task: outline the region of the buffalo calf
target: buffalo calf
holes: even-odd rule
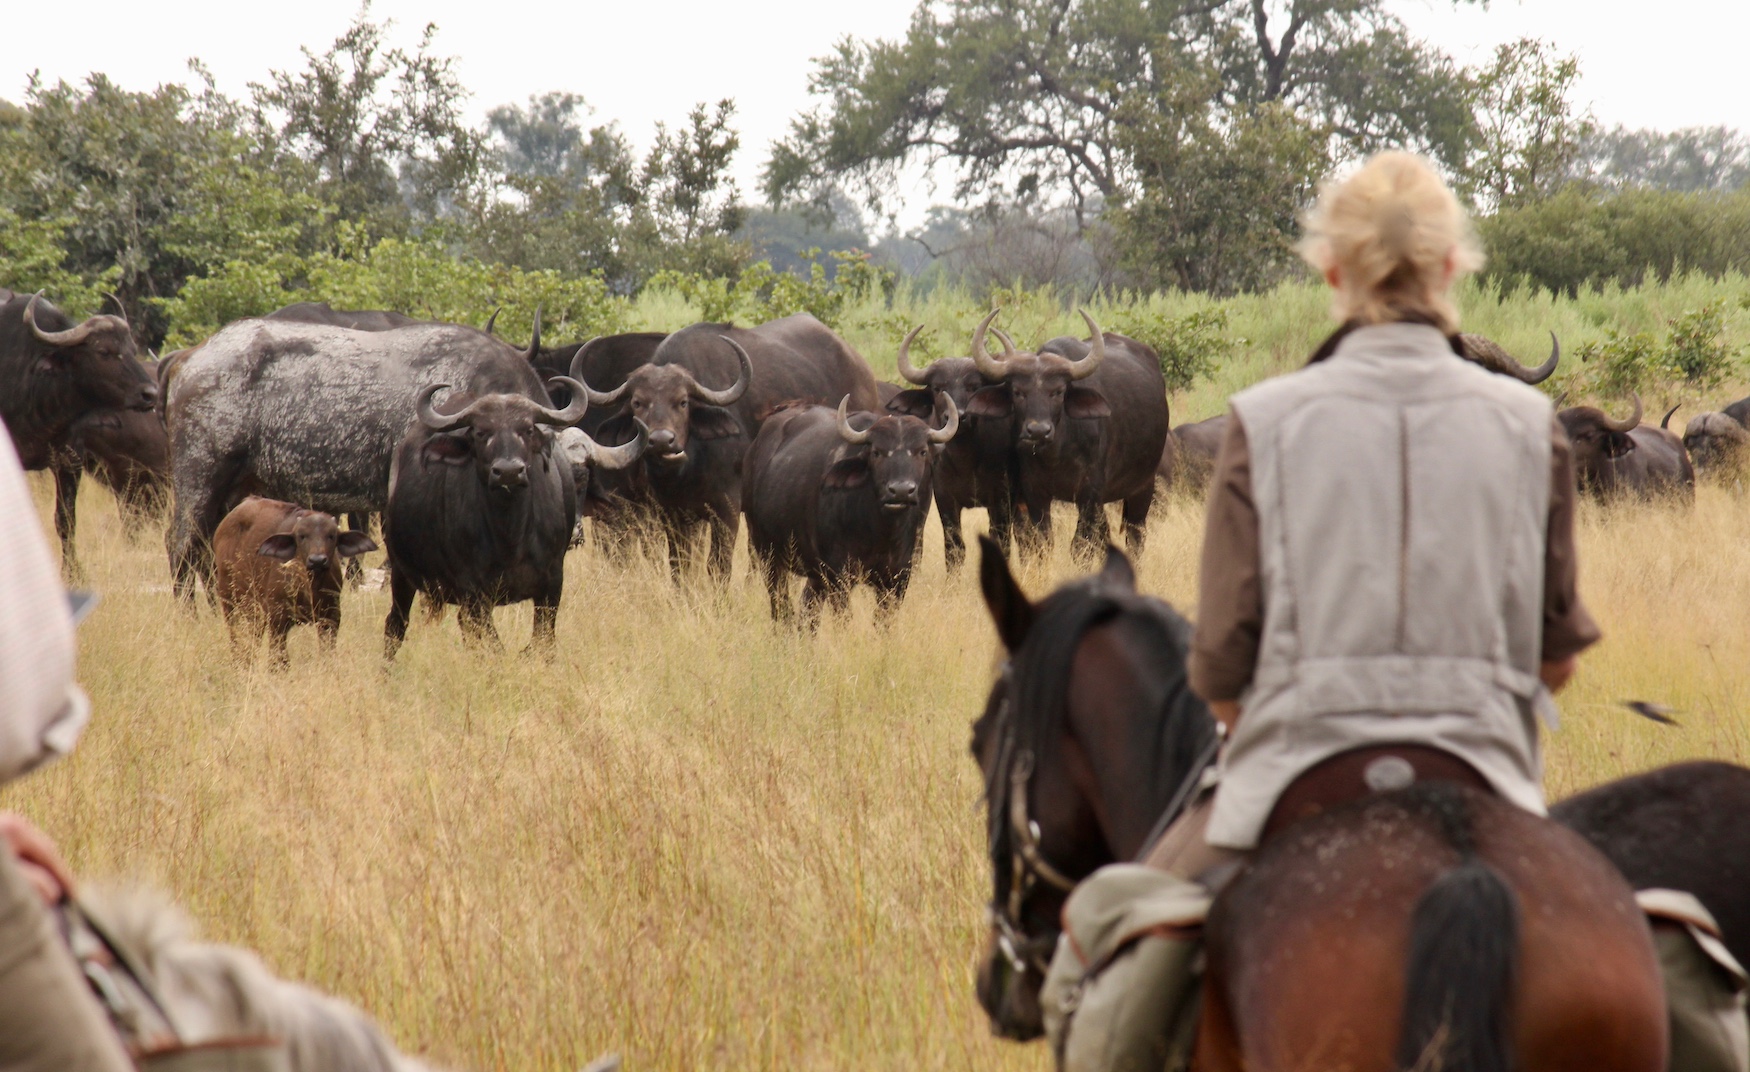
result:
[[[943,426],[936,430],[915,416],[866,413],[847,415],[848,395],[837,411],[818,405],[781,409],[766,420],[746,459],[742,504],[755,561],[764,567],[774,619],[792,619],[788,575],[795,572],[808,580],[803,593],[804,618],[811,627],[818,623],[819,604],[824,598],[843,611],[852,586],[861,578],[876,589],[880,617],[886,618],[905,593],[931,498],[931,476],[937,455],[956,433],[959,418],[952,400],[945,401]]]
[[[275,663],[285,665],[287,636],[294,624],[314,624],[324,647],[332,645],[340,624],[341,561],[376,549],[376,544],[361,532],[341,532],[334,516],[282,501],[250,496],[223,518],[215,533],[213,546],[216,595],[230,630],[234,650],[242,658],[265,631]]]

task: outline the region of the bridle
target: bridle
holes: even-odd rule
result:
[[[1028,795],[1035,764],[1035,751],[1018,744],[1014,717],[1012,661],[1004,661],[1000,677],[1003,692],[995,719],[1002,738],[989,785],[1006,787],[1006,800],[989,799],[990,807],[1001,810],[1009,835],[1008,865],[1011,878],[1007,901],[994,897],[986,908],[987,920],[996,932],[999,948],[1017,974],[1023,974],[1031,967],[1044,976],[1055,946],[1055,935],[1028,937],[1022,923],[1024,907],[1041,881],[1066,894],[1077,884],[1049,862],[1039,847],[1039,826],[1028,814]],[[994,862],[996,855],[996,842],[1001,828],[995,820],[990,824],[989,849]]]
[[[1005,660],[999,673],[1002,693],[995,719],[1001,737],[997,758],[987,786],[1006,786],[1006,800],[989,799],[990,807],[1002,809],[1009,836],[1008,864],[1011,880],[1006,902],[993,896],[986,909],[987,922],[996,932],[999,949],[1018,976],[1033,968],[1044,978],[1057,943],[1055,934],[1028,936],[1022,923],[1024,907],[1041,882],[1067,895],[1079,884],[1047,860],[1040,846],[1039,824],[1028,815],[1028,794],[1036,763],[1034,749],[1020,745],[1013,716],[1013,660]],[[1189,803],[1209,766],[1214,762],[1224,735],[1218,730],[1191,768],[1147,836],[1136,858],[1143,859]],[[999,824],[991,822],[988,849],[994,862]]]

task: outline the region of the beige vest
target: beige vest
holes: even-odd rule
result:
[[[1397,323],[1356,330],[1326,362],[1253,386],[1231,400],[1250,445],[1253,497],[1259,517],[1264,624],[1254,682],[1241,700],[1242,716],[1222,758],[1222,777],[1207,835],[1211,845],[1252,848],[1278,796],[1301,772],[1336,753],[1371,744],[1402,742],[1436,746],[1469,761],[1508,801],[1540,814],[1544,811],[1535,712],[1554,713],[1539,679],[1549,488],[1551,405],[1540,392],[1457,358],[1437,329]]]

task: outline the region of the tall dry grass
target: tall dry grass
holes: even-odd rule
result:
[[[813,638],[773,627],[742,548],[728,589],[671,585],[665,563],[613,566],[593,547],[572,553],[555,661],[518,656],[532,619],[526,606],[500,612],[509,654],[464,649],[454,621],[416,622],[398,661],[385,673],[379,657],[386,593],[348,592],[338,650],[323,655],[306,628],[294,633],[289,672],[232,664],[222,625],[204,605],[191,617],[173,603],[159,538],[126,539],[108,493],[86,482],[80,553],[104,601],[81,629],[81,676],[95,703],[94,723],[74,756],[0,793],[58,837],[81,874],[133,876],[168,886],[218,938],[257,948],[276,969],[354,999],[382,1020],[402,1046],[467,1069],[568,1070],[611,1048],[634,1069],[1047,1068],[1046,1052],[992,1041],[971,991],[988,880],[968,730],[991,679],[997,649],[971,570],[947,577],[934,520],[911,594],[886,632],[874,628],[867,594]],[[1565,726],[1548,740],[1548,781],[1555,795],[1686,756],[1746,759],[1750,692],[1750,507],[1737,492],[1704,486],[1694,510],[1639,506],[1582,511],[1582,590],[1609,633],[1563,700]],[[1468,323],[1532,357],[1552,325],[1571,343],[1603,331],[1607,296],[1632,330],[1744,284],[1733,279],[1567,301],[1467,294]],[[1226,392],[1297,363],[1325,328],[1323,294],[1295,286],[1229,303],[1239,348],[1214,381],[1174,400],[1176,421],[1217,413]],[[1194,608],[1201,504],[1177,499],[1159,508],[1140,572],[1143,589]],[[937,323],[941,346],[976,320],[979,306],[948,293],[853,312],[846,333],[884,371],[904,320]],[[1069,310],[1041,298],[1012,318],[1031,339],[1078,327]],[[1056,558],[1022,572],[1035,593],[1073,574],[1063,510]],[[1675,706],[1682,728],[1660,728],[1617,707],[1628,698]],[[674,328],[689,311],[656,295],[641,305],[655,326]],[[1178,315],[1203,299],[1170,295],[1147,299]],[[48,517],[48,482],[38,481],[39,508]]]
[[[306,628],[294,634],[289,672],[231,663],[221,623],[204,607],[191,619],[173,604],[158,541],[127,542],[105,491],[86,493],[80,546],[103,603],[81,629],[81,672],[97,714],[75,756],[6,790],[3,801],[45,824],[83,874],[135,876],[168,886],[217,937],[257,948],[276,969],[354,999],[382,1019],[401,1044],[454,1067],[565,1070],[613,1048],[635,1068],[1046,1068],[1045,1051],[992,1041],[971,990],[987,881],[968,728],[990,682],[996,647],[970,570],[947,577],[933,521],[919,579],[889,631],[875,629],[867,595],[813,639],[773,627],[742,551],[729,589],[675,588],[655,561],[617,569],[591,548],[572,554],[554,663],[515,654],[531,628],[527,607],[500,612],[509,654],[465,650],[453,621],[416,623],[398,662],[385,674],[379,658],[384,592],[349,592],[338,650],[323,656]],[[1609,633],[1564,699],[1565,726],[1549,740],[1549,783],[1557,794],[1685,756],[1745,759],[1750,741],[1741,713],[1750,694],[1750,504],[1709,486],[1693,511],[1643,506],[1583,512],[1583,590]],[[1194,607],[1199,504],[1176,499],[1159,510],[1140,572],[1143,588]],[[1615,706],[1628,698],[1660,700],[1680,709],[1681,729],[1658,728]],[[1035,593],[1076,572],[1061,532],[1057,557],[1022,574]]]

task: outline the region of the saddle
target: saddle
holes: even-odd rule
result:
[[[1390,744],[1361,747],[1334,755],[1302,772],[1279,797],[1264,827],[1260,844],[1294,823],[1363,797],[1403,789],[1415,784],[1433,781],[1459,785],[1492,795],[1493,788],[1471,765],[1450,753],[1426,745]]]

